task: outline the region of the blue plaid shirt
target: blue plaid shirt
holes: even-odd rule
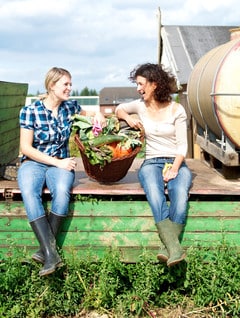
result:
[[[71,100],[62,102],[58,109],[58,115],[56,119],[52,114],[52,111],[47,109],[44,105],[42,101],[38,100],[30,105],[23,107],[20,112],[19,120],[21,128],[29,129],[34,131],[33,143],[33,147],[46,154],[50,156],[56,156],[60,158],[65,158],[69,157],[69,139],[71,131],[72,121],[72,114],[80,113],[81,107],[76,100]],[[21,158],[25,159],[26,157]]]

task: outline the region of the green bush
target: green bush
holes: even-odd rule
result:
[[[240,273],[239,269],[240,255],[234,250],[222,244],[211,250],[206,248],[198,249],[189,249],[187,259],[174,267],[169,268],[164,264],[155,261],[155,256],[145,253],[139,258],[138,262],[131,264],[121,262],[119,252],[110,250],[99,262],[94,262],[90,259],[66,259],[64,266],[60,268],[53,274],[46,277],[39,277],[38,273],[41,265],[28,260],[22,261],[23,255],[5,260],[0,263],[0,317],[18,318],[63,317],[73,317],[77,315],[84,309],[88,311],[94,310],[100,313],[109,313],[110,317],[155,317],[149,313],[157,308],[181,308],[187,312],[190,303],[202,313],[195,317],[240,317]],[[205,307],[207,315],[202,314]],[[192,317],[187,314],[183,317]]]

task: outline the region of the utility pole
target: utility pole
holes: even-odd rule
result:
[[[158,64],[161,64],[162,53],[163,49],[162,45],[161,28],[162,27],[161,20],[161,12],[160,7],[158,7],[158,11],[157,15],[158,21],[158,50],[157,54],[158,54],[157,58],[158,60]]]

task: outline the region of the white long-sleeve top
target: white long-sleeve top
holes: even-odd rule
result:
[[[117,106],[116,113],[118,109],[123,109],[126,113],[131,114],[137,114],[143,125],[145,131],[146,145],[146,149],[145,158],[148,159],[158,157],[175,157],[179,155],[186,157],[188,147],[187,140],[187,116],[184,107],[180,104],[171,101],[170,108],[170,116],[165,120],[161,121],[157,121],[150,118],[147,113],[147,109],[144,102],[140,99],[128,103],[124,103]]]

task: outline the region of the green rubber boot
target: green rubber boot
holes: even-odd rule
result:
[[[43,251],[44,259],[44,265],[42,269],[40,270],[39,275],[41,276],[45,276],[50,274],[53,273],[56,269],[59,263],[61,263],[61,259],[56,249],[56,241],[49,223],[46,216],[43,216],[31,222],[30,223],[31,226],[35,234],[40,245],[40,250]]]
[[[166,247],[169,254],[169,257],[167,261],[167,266],[169,267],[174,265],[180,262],[186,257],[185,253],[182,248],[179,241],[179,236],[181,233],[183,229],[183,225],[181,224],[176,223],[172,222],[168,219],[166,219],[158,223],[158,225],[159,235],[163,243]]]
[[[57,235],[61,226],[62,222],[65,217],[65,216],[54,214],[56,213],[50,212],[47,218],[51,228],[54,236],[56,238]],[[44,256],[43,252],[40,247],[40,249],[32,255],[32,259],[36,261],[37,262],[44,264]],[[59,267],[61,264],[58,265],[58,266]]]
[[[157,255],[157,259],[162,262],[167,262],[169,258],[169,254],[166,247],[165,246],[162,241],[160,236],[159,234],[160,242],[160,247]],[[156,226],[158,230],[158,234],[160,231],[158,225],[158,224],[157,222]]]

